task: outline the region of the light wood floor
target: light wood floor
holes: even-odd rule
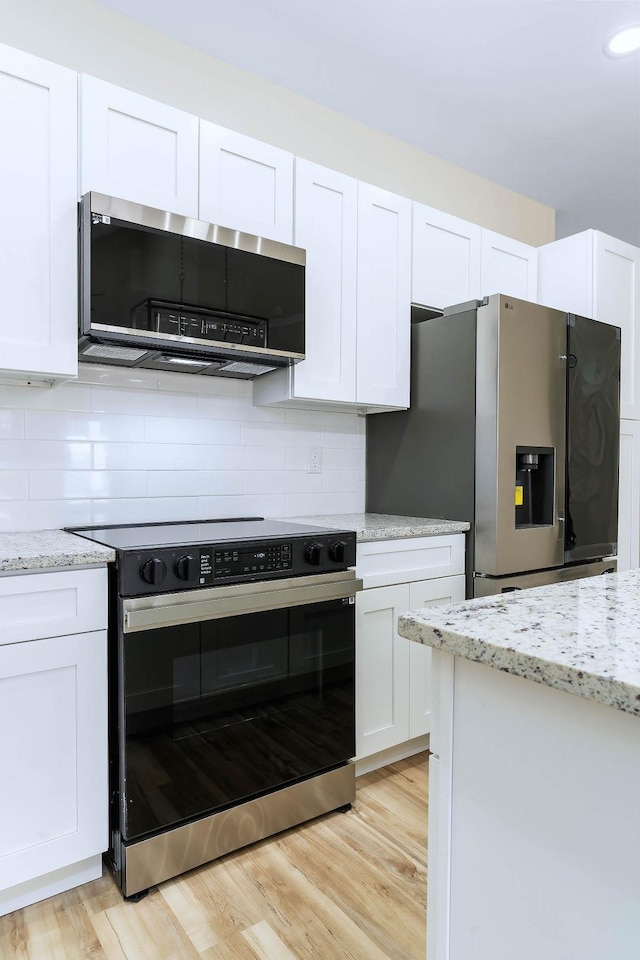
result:
[[[110,875],[0,919],[0,960],[217,960],[424,960],[426,927],[425,903],[426,881],[427,773],[426,753],[359,778],[355,808],[347,813],[332,813],[160,885],[139,903],[124,903]]]

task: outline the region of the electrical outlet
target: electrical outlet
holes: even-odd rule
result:
[[[309,445],[307,449],[308,456],[307,465],[307,473],[312,474],[322,474],[322,448],[318,445]]]

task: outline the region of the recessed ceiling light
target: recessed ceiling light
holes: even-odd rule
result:
[[[609,56],[616,57],[622,56],[636,52],[640,49],[640,25],[634,25],[625,28],[615,33],[606,43],[604,49]]]

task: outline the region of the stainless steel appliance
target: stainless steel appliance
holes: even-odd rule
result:
[[[155,884],[247,844],[331,810],[349,805],[354,799],[355,708],[354,697],[355,595],[362,585],[355,577],[355,533],[258,518],[73,529],[74,533],[114,547],[117,559],[110,572],[110,732],[111,862],[125,897],[139,897]]]
[[[367,419],[367,507],[369,511],[469,520],[472,524],[467,553],[467,596],[479,596],[613,570],[617,543],[620,328],[501,295],[446,309],[443,315],[412,326],[411,410],[379,415]]]
[[[80,202],[80,269],[79,358],[83,361],[248,379],[305,358],[305,251],[296,247],[95,193],[88,193]]]

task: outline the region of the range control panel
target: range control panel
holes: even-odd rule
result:
[[[356,545],[354,532],[332,532],[325,534],[258,541],[188,546],[146,548],[142,550],[131,549],[123,552],[119,558],[119,591],[121,596],[131,597],[236,583],[339,571],[355,565]]]

